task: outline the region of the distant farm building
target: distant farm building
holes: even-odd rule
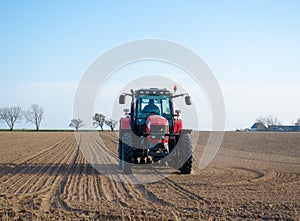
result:
[[[256,123],[251,127],[251,131],[270,131],[287,132],[300,132],[300,125],[293,125],[289,126],[281,125],[270,125],[267,127],[262,123]]]
[[[265,125],[262,123],[256,123],[251,127],[251,131],[265,131],[267,129]]]
[[[287,126],[281,125],[279,126],[275,125],[272,125],[268,126],[267,130],[270,131],[277,131],[292,132],[300,132],[300,126],[297,125],[293,126]]]

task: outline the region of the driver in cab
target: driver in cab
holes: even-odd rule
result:
[[[150,99],[148,105],[145,106],[143,110],[143,112],[149,113],[153,113],[160,114],[160,110],[154,103],[154,99]]]

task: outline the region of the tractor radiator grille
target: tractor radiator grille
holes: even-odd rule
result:
[[[152,125],[150,128],[150,133],[153,134],[166,134],[168,131],[168,126],[166,125]]]

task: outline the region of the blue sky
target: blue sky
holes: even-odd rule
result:
[[[278,117],[282,123],[288,124],[300,117],[299,87],[300,77],[300,1],[253,0],[249,1],[222,1],[66,1],[0,1],[0,72],[1,78],[0,107],[19,105],[26,109],[33,103],[39,103],[45,110],[45,119],[40,128],[66,128],[72,116],[73,101],[77,85],[88,66],[101,54],[113,47],[129,41],[146,38],[154,38],[174,41],[195,51],[211,68],[222,89],[226,107],[226,129],[231,129],[250,127],[257,117],[272,114]],[[204,120],[199,129],[209,129],[209,122]],[[30,124],[18,123],[17,128],[32,127]],[[99,110],[109,115],[109,110]],[[4,123],[0,123],[1,128],[7,127]]]

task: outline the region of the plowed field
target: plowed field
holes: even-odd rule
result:
[[[162,180],[145,184],[134,184],[119,182],[100,173],[87,161],[80,149],[80,144],[93,145],[97,142],[92,136],[77,143],[72,132],[0,132],[0,219],[5,220],[176,220],[288,220],[300,220],[300,133],[249,133],[227,132],[222,145],[217,155],[207,168],[201,170],[196,168],[198,160],[210,134],[206,132],[200,132],[195,155],[193,174],[189,175],[182,175],[175,173]],[[109,154],[116,157],[118,139],[115,133],[104,132],[100,134]],[[105,155],[93,151],[92,157],[101,157],[106,160]],[[115,167],[116,161],[106,161]]]

